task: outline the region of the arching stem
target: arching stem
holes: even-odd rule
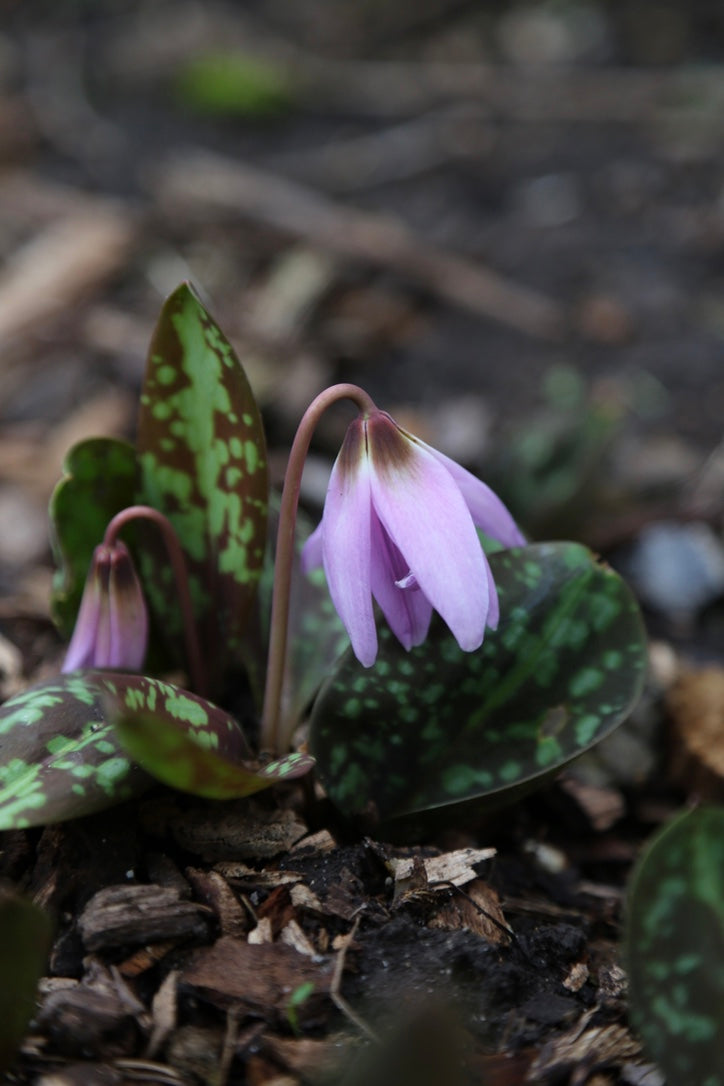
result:
[[[352,400],[364,415],[376,410],[375,404],[364,390],[353,384],[337,384],[325,390],[313,400],[300,422],[290,452],[282,494],[277,539],[269,639],[269,650],[260,740],[261,749],[280,755],[288,750],[290,735],[280,727],[280,714],[287,645],[289,610],[296,517],[303,469],[312,436],[320,417],[332,404],[344,399]]]
[[[111,547],[124,526],[136,519],[145,519],[154,523],[159,529],[170,560],[178,594],[178,601],[182,617],[187,665],[192,689],[203,697],[207,691],[206,673],[200,648],[190,591],[186,563],[181,545],[172,524],[164,514],[152,507],[143,505],[136,505],[125,508],[115,515],[108,524],[104,536],[104,543]]]

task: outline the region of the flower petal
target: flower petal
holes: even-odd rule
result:
[[[86,579],[74,628],[61,670],[63,673],[86,667],[94,666],[96,649],[103,610],[103,593],[107,588],[108,577],[107,562],[107,548],[100,545],[94,552]]]
[[[411,439],[380,413],[368,420],[368,444],[372,468],[371,481],[372,502],[383,526],[407,562],[423,593],[449,626],[461,648],[470,652],[482,643],[489,606],[488,578],[485,559],[472,519],[462,495],[450,472],[421,445]],[[408,447],[402,452],[386,429],[391,423]]]
[[[356,428],[354,422],[347,432],[343,446],[332,470],[322,521],[323,562],[331,597],[338,613],[347,630],[355,655],[365,667],[373,665],[377,652],[377,639],[372,602],[370,573],[371,561],[371,507],[369,471],[364,450],[364,439],[361,422]]]
[[[460,490],[469,510],[475,525],[479,527],[488,535],[497,540],[506,547],[520,546],[525,545],[526,541],[508,509],[494,491],[474,475],[456,462],[423,442],[418,442],[422,446],[447,468]]]
[[[323,520],[307,539],[304,544],[300,556],[300,564],[302,572],[306,574],[317,568],[323,564]]]
[[[409,567],[395,545],[389,538],[373,509],[372,515],[371,556],[371,582],[372,592],[380,607],[390,628],[406,650],[422,643],[427,635],[432,613],[432,606],[419,587],[415,579],[411,577],[414,587],[400,588],[399,581],[408,579]]]
[[[108,615],[109,637],[108,660],[106,666],[136,671],[141,669],[145,658],[148,640],[148,614],[141,586],[129,551],[122,542],[117,541],[111,554]]]

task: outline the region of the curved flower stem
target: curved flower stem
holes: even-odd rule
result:
[[[289,609],[296,516],[303,469],[312,436],[320,417],[329,406],[342,399],[349,399],[357,405],[361,413],[366,414],[376,410],[376,406],[367,393],[356,385],[344,383],[327,388],[313,400],[303,416],[296,433],[290,452],[282,494],[277,539],[269,639],[269,650],[260,739],[261,749],[281,755],[288,750],[290,735],[281,733],[279,720],[286,655]]]
[[[142,505],[134,505],[124,509],[114,516],[109,523],[104,534],[104,544],[112,546],[120,532],[126,524],[135,519],[144,519],[152,521],[160,530],[171,564],[178,593],[178,601],[182,616],[187,664],[193,691],[203,696],[207,690],[206,675],[199,643],[189,586],[187,568],[183,552],[176,533],[169,519],[153,507]]]

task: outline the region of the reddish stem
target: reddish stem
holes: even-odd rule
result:
[[[356,385],[343,383],[332,386],[324,391],[313,400],[301,420],[291,448],[282,494],[277,538],[269,640],[269,650],[260,739],[261,749],[281,755],[288,749],[291,736],[286,730],[282,732],[279,721],[287,645],[288,623],[296,517],[303,469],[312,436],[320,417],[328,407],[342,399],[348,399],[357,404],[361,413],[366,415],[376,410],[376,406],[367,393]]]
[[[182,548],[174,528],[166,516],[153,507],[142,505],[135,505],[123,509],[111,519],[105,531],[104,542],[107,546],[112,546],[123,527],[134,519],[144,519],[152,521],[160,530],[171,564],[178,593],[178,600],[182,617],[187,663],[192,689],[201,696],[207,692],[206,673],[200,648],[189,586],[186,564]]]

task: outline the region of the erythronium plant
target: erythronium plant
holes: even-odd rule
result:
[[[290,454],[274,546],[267,544],[268,483],[262,422],[242,366],[224,335],[189,287],[182,284],[165,303],[150,347],[136,445],[98,437],[72,448],[50,507],[59,567],[52,602],[59,630],[72,637],[65,667],[90,664],[22,694],[0,708],[0,828],[71,818],[138,793],[154,779],[214,799],[243,795],[308,771],[314,760],[308,753],[288,753],[297,723],[309,717],[309,744],[330,797],[347,814],[391,820],[421,811],[513,793],[548,776],[615,727],[635,703],[644,676],[645,642],[638,609],[624,583],[579,544],[528,545],[494,492],[459,465],[402,429],[357,386],[335,385],[316,398],[302,420]],[[309,534],[297,514],[302,467],[319,416],[343,398],[358,406],[334,466],[320,526]],[[257,749],[277,760],[253,759],[252,746],[223,704],[248,699],[245,717],[261,719]],[[179,665],[188,669],[188,691],[157,678]]]
[[[469,652],[481,646],[486,626],[496,628],[499,617],[497,593],[490,567],[474,526],[506,546],[524,544],[524,538],[504,505],[486,485],[448,458],[400,428],[388,414],[379,410],[362,388],[342,383],[322,392],[310,406],[300,424],[290,455],[281,507],[266,694],[262,727],[262,744],[284,748],[289,737],[277,733],[277,721],[286,644],[288,603],[296,511],[305,455],[320,414],[339,399],[351,399],[359,408],[359,415],[348,428],[330,478],[322,521],[303,546],[301,564],[306,573],[322,564],[335,607],[347,631],[355,656],[365,668],[374,665],[378,643],[373,605],[373,596],[398,640],[407,651],[425,640],[434,608],[443,616],[461,649]]]

